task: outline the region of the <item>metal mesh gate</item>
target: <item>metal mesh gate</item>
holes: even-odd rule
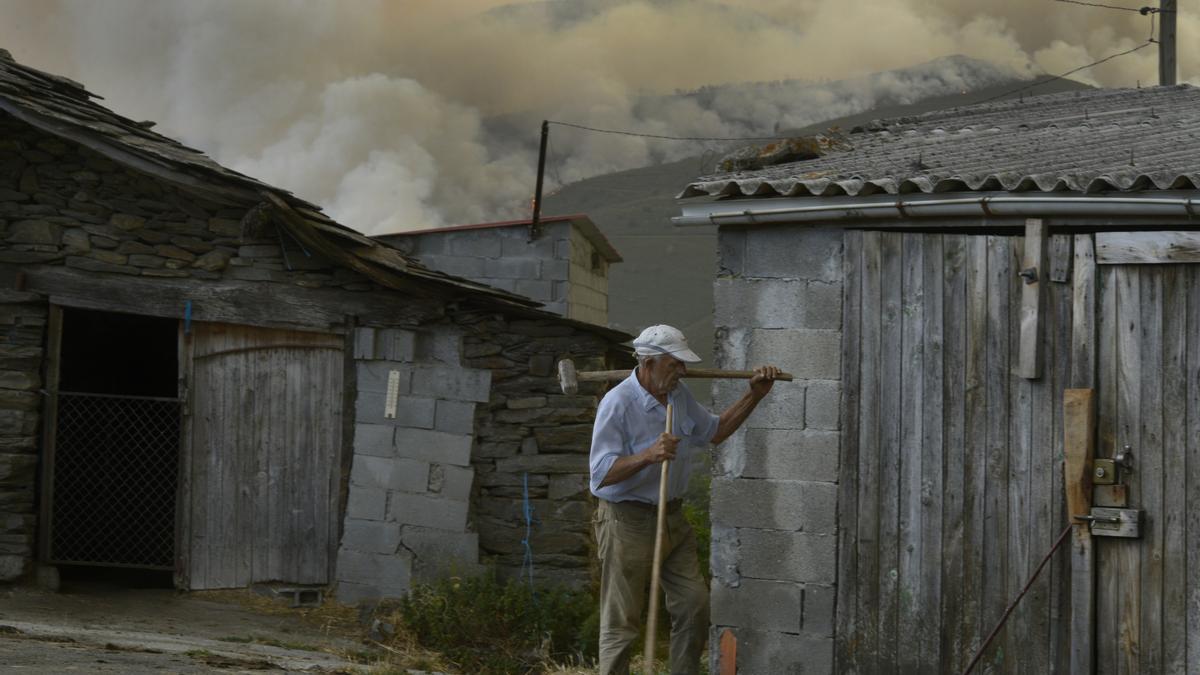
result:
[[[50,559],[56,563],[135,567],[171,570],[174,566],[174,534],[176,489],[180,433],[180,405],[178,399],[59,392],[54,461]]]

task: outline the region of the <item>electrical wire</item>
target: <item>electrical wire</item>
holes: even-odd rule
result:
[[[676,136],[642,133],[628,131],[596,128],[572,123],[550,120],[545,120],[550,124],[600,133],[666,140],[689,141],[763,141],[786,140],[790,137],[782,136],[748,137],[692,137]]]
[[[1139,8],[1135,8],[1098,3],[1086,2],[1079,0],[1054,0],[1057,2],[1093,7],[1124,11],[1135,12],[1144,15],[1162,12],[1162,9],[1146,6]]]
[[[1133,48],[1107,56],[1094,62],[1076,68],[1061,74],[1050,76],[1045,79],[975,102],[975,104],[987,103],[1002,98],[1057,80],[1063,79],[1072,74],[1104,63],[1111,60],[1140,50],[1152,44],[1156,44],[1157,40],[1149,39]]]

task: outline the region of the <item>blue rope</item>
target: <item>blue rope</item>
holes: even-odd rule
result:
[[[522,541],[524,549],[524,557],[522,566],[522,570],[528,569],[528,578],[531,594],[533,590],[533,554],[531,544],[533,517],[533,509],[529,498],[528,481],[528,473],[523,473],[523,513],[525,521],[525,537]]]
[[[192,312],[192,300],[187,300],[185,304],[184,315],[184,334],[190,334]]]

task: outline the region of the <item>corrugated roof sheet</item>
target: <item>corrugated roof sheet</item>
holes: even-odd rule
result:
[[[1200,88],[1183,85],[1138,89],[1092,90],[1007,100],[874,122],[841,137],[849,147],[831,150],[820,157],[755,170],[704,176],[689,184],[679,197],[713,196],[730,197],[791,197],[984,191],[1089,193],[1165,189],[1197,189],[1200,185]]]

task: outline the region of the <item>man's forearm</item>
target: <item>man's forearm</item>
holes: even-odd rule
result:
[[[622,482],[632,477],[651,463],[644,453],[638,453],[633,455],[623,456],[616,459],[601,482],[599,487],[604,487]]]
[[[747,390],[743,396],[720,415],[717,432],[711,441],[714,445],[722,442],[735,432],[744,422],[762,399],[752,391]]]

